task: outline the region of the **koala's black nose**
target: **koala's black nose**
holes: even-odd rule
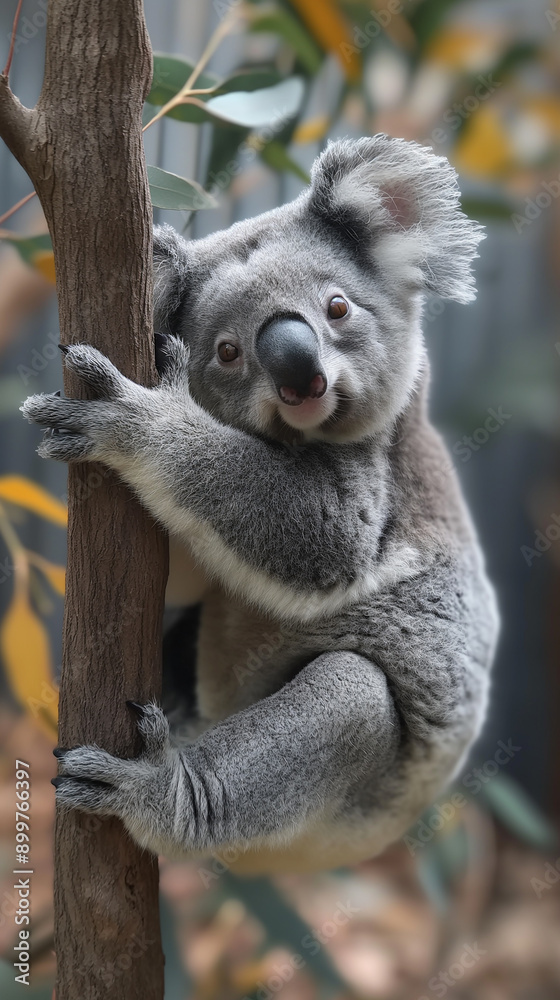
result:
[[[282,317],[271,320],[260,332],[256,344],[256,351],[260,362],[273,379],[277,391],[282,401],[290,405],[298,405],[308,398],[317,398],[323,395],[327,388],[327,379],[319,355],[319,342],[313,329],[303,320],[296,317]]]

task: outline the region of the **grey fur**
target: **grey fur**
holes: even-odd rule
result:
[[[428,370],[420,326],[422,293],[428,289],[463,302],[474,297],[470,265],[482,232],[460,212],[455,174],[445,160],[412,143],[381,137],[331,144],[314,165],[312,185],[296,202],[189,245],[166,226],[155,232],[156,329],[168,334],[169,366],[160,386],[150,390],[126,380],[102,354],[84,344],[71,347],[64,362],[96,390],[96,402],[35,395],[24,403],[24,415],[48,428],[40,454],[63,460],[101,460],[119,473],[194,560],[203,604],[198,646],[198,736],[189,746],[175,746],[160,708],[146,705],[140,724],[146,747],[139,760],[121,761],[94,747],[78,747],[63,755],[57,797],[63,805],[119,816],[140,845],[169,854],[237,849],[240,865],[251,870],[327,866],[371,856],[399,836],[453,775],[482,724],[497,627],[495,605],[475,536],[441,440],[429,423],[426,405]],[[274,316],[296,314],[316,332],[329,390],[304,413],[281,404],[254,348],[259,330]],[[218,363],[215,347],[224,340],[239,346],[240,358],[229,366]],[[342,295],[350,302],[347,316],[332,321],[326,309],[332,295]]]

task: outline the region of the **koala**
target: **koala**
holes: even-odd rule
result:
[[[425,147],[381,134],[356,141],[332,141],[314,163],[310,186],[293,202],[198,241],[185,242],[167,225],[154,231],[155,325],[162,382],[152,389],[130,382],[102,353],[82,343],[64,348],[64,363],[94,390],[91,401],[35,394],[22,407],[25,417],[47,428],[39,454],[63,461],[100,461],[117,472],[172,537],[170,598],[189,607],[190,632],[184,640],[183,670],[192,674],[192,697],[176,728],[189,724],[189,738],[178,742],[158,704],[133,705],[144,746],[138,759],[119,759],[93,745],[60,750],[56,797],[61,806],[118,817],[141,847],[169,856],[227,854],[239,872],[324,869],[369,858],[403,835],[457,771],[483,722],[498,624],[495,602],[475,533],[444,445],[428,419],[429,368],[421,330],[422,304],[427,291],[465,304],[476,296],[470,267],[483,231],[461,212],[456,175],[448,162]]]

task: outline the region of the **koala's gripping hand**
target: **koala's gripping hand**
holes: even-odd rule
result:
[[[99,398],[94,400],[63,399],[59,393],[35,395],[28,398],[20,409],[29,420],[47,428],[39,450],[40,456],[64,461],[101,461],[118,470],[124,459],[134,455],[140,429],[149,426],[158,408],[158,402],[152,391],[127,379],[100,351],[88,345],[79,344],[68,346],[60,345],[67,367],[76,373],[94,392]],[[162,389],[184,382],[185,403],[188,399],[187,378],[188,350],[182,341],[174,340],[172,354],[167,365]]]
[[[168,724],[162,711],[155,705],[135,706],[144,749],[138,759],[120,759],[93,745],[55,751],[60,762],[59,777],[54,779],[59,806],[119,817],[139,845],[172,857],[195,850],[206,851],[229,845],[247,846],[260,841],[280,842],[306,828],[315,818],[339,816],[351,822],[352,809],[356,809],[364,774],[380,785],[394,765],[400,739],[399,721],[383,671],[358,654],[341,652],[320,654],[280,691],[216,725],[189,747],[178,749],[170,744]]]
[[[188,386],[188,349],[179,338],[169,337],[166,346],[168,361],[160,386],[148,389],[125,378],[101,352],[84,344],[65,349],[65,363],[94,390],[95,400],[66,399],[54,394],[32,396],[21,407],[26,418],[47,428],[38,452],[43,456],[68,461],[97,460],[116,470],[155,517],[190,546],[197,561],[225,587],[266,611],[305,621],[367,592],[387,508],[385,492],[387,475],[383,456],[376,458],[366,444],[335,446],[315,442],[298,449],[263,439],[217,421],[193,399]]]

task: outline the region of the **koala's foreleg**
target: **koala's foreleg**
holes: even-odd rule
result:
[[[126,379],[99,351],[82,344],[66,349],[66,363],[102,397],[96,400],[72,400],[51,396],[33,396],[22,407],[27,417],[50,428],[40,448],[41,455],[66,460],[98,460],[110,466],[134,489],[146,507],[174,533],[189,544],[197,561],[226,587],[270,613],[307,620],[318,613],[335,611],[338,602],[366,591],[368,577],[384,524],[386,477],[382,456],[378,461],[358,448],[314,445],[292,450],[219,423],[193,400],[188,390],[188,353],[182,341],[170,337],[171,367],[161,386],[149,390]]]
[[[401,737],[400,726],[385,676],[379,667],[353,652],[320,654],[281,690],[213,727],[188,748],[172,748],[166,718],[157,706],[137,706],[144,749],[139,759],[121,760],[93,746],[60,751],[60,777],[55,779],[59,804],[120,817],[131,834],[144,848],[170,855],[196,850],[212,850],[231,845],[283,844],[304,831],[314,818],[348,814],[357,787],[379,781],[394,763]]]

